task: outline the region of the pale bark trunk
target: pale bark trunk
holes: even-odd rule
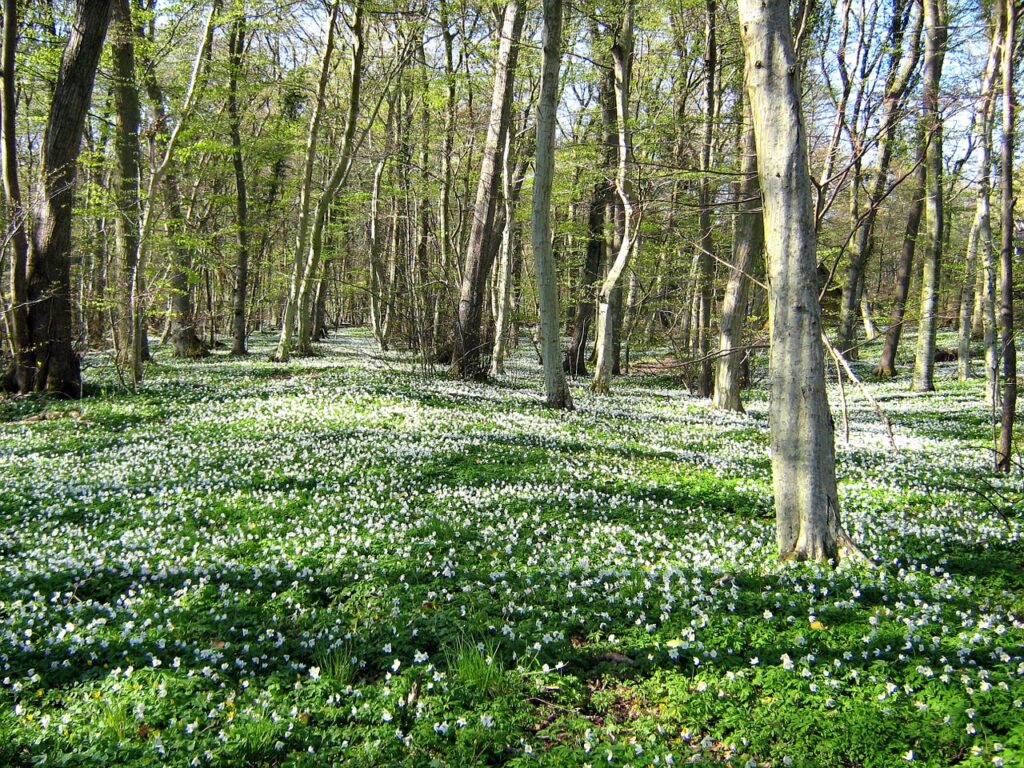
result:
[[[756,144],[747,108],[747,125],[742,133],[740,150],[741,154],[740,179],[737,189],[738,208],[733,229],[733,260],[721,311],[719,352],[713,399],[714,407],[742,412],[740,392],[742,377],[742,361],[746,355],[741,348],[746,318],[750,276],[756,261],[763,258],[762,251],[764,237],[757,169]]]
[[[739,17],[746,62],[746,87],[753,117],[759,177],[764,203],[764,225],[770,292],[771,349],[770,354],[771,401],[769,415],[778,548],[781,559],[832,560],[857,551],[840,524],[834,462],[833,425],[826,394],[816,260],[815,212],[813,207],[796,58],[793,51],[788,3],[783,0],[739,0]]]
[[[996,0],[1006,3],[1004,44],[1002,53],[1003,107],[1003,136],[1001,158],[1001,222],[1000,295],[1000,337],[1003,359],[1003,383],[999,434],[995,457],[996,470],[1009,473],[1014,463],[1012,454],[1017,390],[1016,344],[1014,337],[1013,294],[1013,271],[1015,220],[1014,215],[1015,201],[1013,187],[1016,95],[1014,87],[1017,2],[1013,0]]]
[[[534,178],[531,237],[535,260],[540,321],[541,348],[544,371],[546,406],[558,409],[572,409],[573,405],[563,370],[561,358],[558,309],[557,276],[552,245],[551,218],[551,195],[554,167],[556,114],[558,103],[558,82],[561,55],[562,0],[543,0],[544,31],[543,36],[543,55],[541,87],[538,105],[535,174]]]
[[[700,236],[700,247],[698,263],[699,273],[699,305],[697,313],[696,352],[701,361],[699,368],[698,392],[703,398],[712,396],[713,374],[713,364],[711,358],[711,315],[714,269],[712,227],[712,180],[710,174],[717,94],[715,77],[717,68],[716,13],[716,0],[706,0],[705,25],[705,105],[700,167],[702,175],[700,183],[698,224]]]
[[[288,293],[282,315],[280,338],[273,360],[284,362],[289,360],[294,332],[298,298],[301,287],[304,259],[307,253],[312,208],[313,180],[320,128],[323,115],[326,89],[329,81],[331,60],[335,45],[335,36],[340,4],[340,0],[333,0],[331,7],[316,94],[314,98],[307,133],[303,169],[299,192],[297,232],[290,269],[291,274]]]
[[[621,24],[616,33],[612,48],[617,136],[617,167],[615,184],[618,201],[615,214],[617,252],[600,289],[597,326],[595,374],[591,384],[592,391],[606,394],[610,389],[611,377],[616,370],[618,341],[616,327],[621,305],[621,277],[629,263],[636,237],[631,185],[628,175],[628,167],[631,151],[631,141],[628,122],[628,109],[633,49],[633,1],[627,0]]]
[[[329,211],[337,191],[349,176],[356,149],[356,126],[359,110],[365,48],[364,39],[364,6],[360,1],[355,8],[355,15],[352,27],[352,52],[351,75],[348,94],[348,105],[342,142],[339,155],[325,188],[316,204],[305,260],[299,259],[298,291],[295,299],[297,318],[297,354],[312,355],[313,308],[312,301],[316,287],[316,279],[320,265],[325,225]]]
[[[911,388],[916,392],[934,391],[934,365],[940,271],[943,246],[943,166],[942,149],[943,131],[942,118],[939,108],[939,88],[947,34],[947,17],[945,0],[924,0],[925,50],[923,79],[924,95],[922,118],[925,122],[927,147],[925,157],[926,173],[926,242],[916,356]]]
[[[511,0],[505,6],[496,65],[488,127],[463,270],[452,360],[452,372],[461,378],[472,379],[483,378],[487,372],[481,361],[484,348],[482,325],[486,288],[493,260],[492,234],[500,175],[499,160],[509,125],[514,78],[525,9],[519,0]]]

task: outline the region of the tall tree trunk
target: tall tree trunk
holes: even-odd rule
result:
[[[10,305],[7,316],[13,357],[11,369],[5,375],[7,387],[23,393],[33,388],[34,364],[29,326],[29,308],[27,278],[28,258],[28,217],[22,201],[18,171],[16,123],[16,109],[17,101],[15,71],[18,30],[18,0],[4,0],[2,58],[0,77],[0,98],[2,102],[2,120],[0,124],[5,211],[11,246]]]
[[[559,309],[557,287],[557,274],[552,246],[551,217],[551,193],[554,169],[556,116],[558,101],[558,83],[561,56],[562,0],[543,0],[544,31],[541,87],[538,105],[535,171],[533,193],[531,240],[535,259],[546,404],[549,408],[572,409],[573,405],[561,363]]]
[[[699,268],[699,302],[696,333],[698,355],[701,359],[698,380],[698,393],[703,397],[711,397],[713,382],[713,363],[711,357],[711,314],[715,265],[713,257],[712,218],[712,180],[710,176],[717,96],[715,76],[718,64],[716,33],[716,0],[706,0],[705,23],[705,105],[700,167],[702,175],[700,183],[698,223],[700,235]]]
[[[800,81],[791,38],[789,4],[784,0],[738,0],[739,18],[746,63],[746,85],[754,125],[759,177],[764,203],[764,224],[770,291],[771,341],[770,364],[771,396],[770,413],[772,465],[779,555],[783,559],[834,561],[856,550],[840,523],[834,463],[833,425],[826,394],[817,273],[815,219],[807,161],[807,149],[800,100]]]
[[[909,36],[910,46],[907,57],[903,53],[904,27],[906,20],[903,10],[907,4],[901,0],[894,9],[887,44],[890,49],[889,64],[883,101],[883,115],[876,161],[867,201],[867,211],[862,215],[857,205],[852,210],[855,232],[846,277],[843,288],[837,347],[851,358],[857,358],[856,337],[856,318],[861,301],[865,269],[873,248],[875,223],[881,203],[888,190],[889,171],[896,132],[905,109],[910,85],[919,60],[922,14],[916,14],[913,28]]]
[[[317,89],[313,102],[306,138],[303,171],[300,183],[297,230],[290,270],[289,288],[283,312],[279,342],[272,359],[284,363],[290,358],[299,294],[301,287],[304,260],[308,248],[313,189],[313,176],[317,154],[319,135],[323,115],[326,91],[330,77],[331,61],[335,45],[335,36],[341,0],[333,0],[327,26],[327,35],[323,51]]]
[[[896,280],[896,292],[882,351],[875,375],[893,378],[896,374],[895,363],[904,323],[905,313],[913,272],[913,263],[919,231],[924,209],[926,175],[925,154],[926,150],[923,130],[918,131],[916,166],[914,173],[913,189]]]
[[[994,6],[989,50],[976,112],[977,135],[981,154],[979,161],[980,172],[974,217],[968,238],[967,257],[967,273],[961,297],[958,354],[958,375],[962,380],[970,376],[970,342],[973,329],[972,305],[977,304],[981,310],[983,333],[986,338],[986,396],[990,403],[994,402],[997,375],[994,339],[994,273],[990,207],[993,128],[995,100],[995,84],[998,73],[1002,40],[1004,3],[996,2]]]
[[[142,214],[139,197],[141,149],[139,135],[141,119],[141,109],[135,67],[134,39],[137,32],[132,22],[129,0],[114,0],[113,7],[114,24],[112,37],[113,93],[116,116],[115,152],[117,162],[115,176],[115,197],[117,212],[115,223],[115,240],[118,262],[123,275],[126,296],[132,296],[132,280],[138,278],[137,262],[139,254],[139,230]],[[145,322],[137,326],[130,307],[118,304],[117,319],[119,342],[117,353],[119,363],[130,368],[133,380],[137,384],[142,380],[142,344],[136,343],[134,335],[146,332]]]
[[[305,260],[299,259],[298,291],[294,299],[298,319],[297,332],[297,352],[301,355],[312,355],[313,297],[320,263],[325,225],[328,213],[337,191],[349,176],[356,149],[356,127],[359,111],[365,49],[364,4],[360,0],[355,7],[355,15],[352,27],[352,60],[348,96],[348,107],[345,119],[342,143],[331,174],[315,208]],[[378,108],[385,98],[382,93]]]
[[[733,229],[733,253],[732,264],[721,311],[719,353],[713,400],[714,407],[742,412],[740,393],[742,377],[742,361],[746,356],[741,347],[746,319],[750,276],[755,267],[755,262],[762,259],[762,250],[764,237],[759,184],[757,177],[757,161],[755,139],[747,107],[747,124],[742,133],[740,150],[741,156],[740,179],[737,189],[738,207]]]
[[[1013,465],[1012,456],[1013,431],[1017,396],[1017,371],[1013,308],[1013,268],[1015,225],[1014,211],[1015,203],[1013,186],[1014,176],[1014,151],[1016,102],[1014,84],[1018,3],[1013,0],[1000,0],[1006,4],[1002,70],[1003,88],[1003,136],[1001,158],[1001,247],[1000,270],[1000,326],[1003,361],[1003,385],[999,435],[995,458],[996,469],[1008,473]]]
[[[591,325],[594,317],[596,297],[593,290],[600,277],[600,268],[605,243],[604,228],[608,186],[607,182],[601,180],[596,183],[590,201],[587,220],[587,238],[584,261],[578,291],[579,295],[570,345],[565,357],[564,367],[571,377],[583,376],[587,374],[586,365],[587,343]]]
[[[479,379],[485,376],[486,368],[481,361],[484,346],[482,324],[486,288],[493,260],[492,234],[500,174],[499,161],[509,124],[515,71],[525,10],[519,0],[511,0],[505,6],[496,65],[489,120],[472,219],[472,224],[464,262],[458,314],[454,336],[452,372],[463,379]]]
[[[628,110],[633,50],[633,1],[626,0],[622,20],[615,33],[611,51],[613,61],[616,126],[617,165],[615,182],[617,201],[614,217],[616,232],[614,238],[618,247],[599,292],[595,373],[590,387],[597,393],[607,393],[610,389],[611,378],[617,366],[618,335],[616,331],[620,319],[622,295],[621,278],[629,263],[636,237],[631,185],[628,175],[628,167],[631,151]]]
[[[70,261],[74,185],[84,126],[91,99],[94,81],[111,15],[111,0],[79,0],[58,71],[42,142],[41,186],[37,195],[25,274],[29,349],[19,349],[16,359],[23,368],[14,374],[22,392],[33,390],[66,397],[79,397],[82,393],[80,361],[73,348]],[[12,24],[16,18],[11,8]],[[8,171],[16,173],[16,165]]]
[[[232,355],[247,355],[246,341],[247,337],[246,310],[249,264],[249,234],[247,189],[242,151],[238,102],[238,81],[245,49],[246,23],[245,6],[243,1],[232,22],[229,38],[229,62],[230,66],[228,100],[228,107],[233,166],[236,189],[236,205],[237,251],[234,275],[232,325]]]
[[[923,86],[924,90],[922,118],[925,122],[927,147],[925,157],[926,172],[926,240],[917,346],[911,389],[918,392],[934,391],[934,366],[940,272],[943,243],[943,164],[942,151],[943,129],[942,118],[939,108],[939,88],[947,35],[947,16],[945,0],[924,0],[925,55],[924,59]]]

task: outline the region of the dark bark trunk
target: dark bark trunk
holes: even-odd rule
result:
[[[82,391],[79,359],[72,346],[72,315],[70,273],[73,191],[85,120],[90,104],[95,76],[110,18],[111,0],[81,0],[76,5],[74,18],[57,77],[43,141],[42,184],[38,197],[28,255],[27,283],[29,350],[20,350],[23,369],[15,377],[24,384],[22,391],[33,390],[66,397],[79,397]]]
[[[246,24],[245,10],[243,6],[239,11],[232,24],[229,39],[230,74],[229,81],[228,107],[232,152],[232,159],[236,188],[236,203],[237,251],[233,291],[232,338],[232,355],[247,355],[246,341],[247,333],[246,319],[249,261],[249,234],[247,189],[242,152],[238,103],[238,80],[245,46]]]

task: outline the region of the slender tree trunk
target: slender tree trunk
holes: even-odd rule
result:
[[[771,339],[770,366],[771,390],[770,420],[772,464],[779,554],[782,559],[834,561],[856,550],[840,523],[834,463],[833,425],[826,394],[816,260],[815,213],[811,195],[797,65],[791,39],[789,3],[784,0],[738,0],[740,25],[746,63],[746,85],[754,125],[759,177],[764,203],[764,224],[770,291]]]
[[[878,210],[887,191],[894,138],[907,102],[906,97],[919,60],[922,14],[916,13],[914,25],[910,34],[910,48],[908,57],[903,57],[904,22],[903,5],[901,1],[894,10],[887,43],[891,50],[883,104],[883,117],[877,157],[867,201],[867,210],[862,216],[857,205],[853,210],[855,233],[843,290],[837,347],[850,357],[856,358],[856,320],[864,282],[864,272],[874,246],[874,232]]]
[[[323,52],[316,94],[314,98],[306,139],[303,169],[299,191],[298,217],[296,239],[291,263],[289,288],[281,321],[281,329],[278,347],[272,358],[280,362],[287,362],[290,357],[303,272],[303,265],[308,249],[313,190],[313,176],[317,154],[319,135],[323,115],[326,91],[330,79],[331,61],[334,50],[336,30],[341,0],[333,0],[327,27],[327,36]]]
[[[890,378],[896,375],[895,363],[904,322],[906,306],[913,274],[913,262],[924,206],[926,176],[925,155],[925,142],[923,134],[920,130],[917,145],[916,169],[914,173],[914,189],[912,194],[896,281],[896,292],[883,347],[879,362],[875,371],[876,375]]]
[[[1016,42],[1017,1],[1012,0],[998,0],[1006,3],[1002,69],[1003,91],[1003,135],[1001,159],[1001,234],[1000,283],[1000,314],[1001,348],[1003,359],[1003,385],[999,434],[995,458],[996,470],[1009,473],[1013,465],[1013,432],[1017,395],[1017,369],[1013,309],[1013,268],[1015,225],[1014,211],[1015,203],[1013,184],[1014,178],[1014,155],[1016,99],[1014,85]]]
[[[351,171],[356,149],[356,124],[359,112],[365,48],[364,5],[359,1],[355,7],[355,15],[352,27],[352,60],[348,96],[348,107],[345,119],[342,144],[330,176],[315,208],[309,238],[309,245],[304,262],[300,257],[297,262],[300,273],[298,280],[298,290],[294,300],[298,319],[297,330],[297,352],[301,355],[312,355],[313,296],[315,291],[315,279],[320,265],[325,223],[337,191],[347,179]],[[382,94],[377,108],[385,98]]]
[[[616,32],[612,48],[617,136],[617,165],[615,186],[618,199],[615,216],[617,251],[600,289],[597,330],[595,374],[590,387],[597,393],[606,393],[610,390],[611,377],[616,369],[618,343],[616,328],[621,308],[621,278],[629,263],[635,241],[635,214],[628,171],[631,147],[628,119],[628,109],[633,49],[633,1],[626,0],[622,21]]]
[[[232,23],[229,41],[230,72],[229,77],[228,107],[233,166],[236,189],[236,222],[238,247],[234,274],[232,328],[232,355],[247,355],[246,343],[247,337],[246,312],[249,264],[249,234],[247,189],[242,151],[238,102],[238,81],[245,49],[246,25],[244,1]]]
[[[535,171],[533,193],[531,240],[535,258],[546,403],[549,408],[572,409],[573,403],[561,364],[559,308],[557,288],[557,274],[552,246],[551,217],[551,193],[554,169],[556,115],[558,103],[558,83],[561,55],[562,0],[543,0],[544,29],[541,89],[538,105]]]
[[[701,179],[700,183],[698,224],[700,233],[699,272],[699,303],[696,333],[698,355],[701,359],[698,381],[698,393],[703,397],[711,397],[713,382],[713,362],[711,358],[711,314],[715,265],[713,256],[712,219],[712,180],[710,175],[717,95],[715,74],[717,70],[716,11],[716,0],[706,0],[705,39],[705,107],[701,156]]]
[[[925,123],[927,144],[925,158],[926,172],[926,241],[917,347],[912,384],[914,392],[934,391],[934,365],[941,261],[943,245],[943,164],[942,151],[943,129],[942,118],[939,108],[939,88],[947,34],[947,17],[945,0],[924,0],[924,18],[925,38],[923,119]]]
[[[35,369],[29,325],[29,307],[27,277],[28,261],[28,216],[22,201],[18,172],[16,122],[16,109],[17,101],[15,71],[18,30],[18,0],[4,0],[2,62],[0,76],[0,97],[2,101],[2,119],[0,123],[5,210],[10,234],[11,251],[10,302],[8,321],[13,358],[11,369],[5,376],[7,388],[26,393],[32,389]]]
[[[594,288],[600,277],[601,262],[605,243],[604,229],[608,184],[604,181],[600,181],[595,184],[589,207],[587,221],[587,239],[584,263],[578,291],[579,295],[570,345],[565,358],[564,367],[571,377],[583,376],[587,375],[586,364],[587,342],[595,311],[595,301]]]
[[[136,32],[128,0],[114,0],[113,7],[114,20],[112,37],[113,93],[116,117],[115,152],[117,163],[115,175],[115,197],[117,209],[115,224],[115,241],[118,260],[124,279],[126,296],[131,296],[133,291],[132,280],[138,277],[137,262],[139,254],[139,230],[142,214],[139,197],[141,149],[139,135],[141,119],[141,109],[135,69],[134,39]],[[130,305],[122,308],[119,304],[116,315],[120,342],[117,352],[119,363],[130,368],[134,382],[138,384],[142,378],[142,344],[135,343],[135,335],[146,332],[145,323],[136,324]]]
[[[511,165],[512,138],[506,134],[502,166],[502,179],[504,214],[504,223],[498,253],[497,267],[495,277],[496,288],[492,303],[495,322],[494,341],[490,364],[490,376],[496,376],[504,373],[504,360],[509,330],[511,309],[511,290],[513,251],[513,235],[516,224],[515,217],[515,207],[518,195],[513,196],[513,179],[514,171]]]
[[[740,151],[741,157],[740,180],[737,186],[738,208],[733,229],[733,250],[732,265],[721,310],[719,351],[713,401],[714,407],[742,412],[740,393],[742,379],[742,361],[746,356],[741,348],[746,318],[750,277],[756,261],[761,259],[764,236],[759,185],[757,177],[757,161],[755,139],[747,108],[747,127],[742,131]]]
[[[455,330],[452,369],[454,374],[465,379],[483,379],[487,369],[481,362],[484,346],[482,323],[487,284],[493,260],[492,235],[500,173],[499,161],[509,124],[515,71],[525,10],[519,0],[511,0],[505,6],[496,65],[489,121],[473,213],[471,230],[464,263],[458,313]]]

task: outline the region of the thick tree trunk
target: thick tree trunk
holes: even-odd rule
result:
[[[33,390],[66,397],[79,397],[82,393],[79,358],[73,349],[70,262],[73,196],[77,162],[81,147],[84,125],[91,99],[94,81],[111,15],[111,0],[79,0],[58,72],[42,143],[41,187],[37,195],[25,277],[29,349],[19,349],[16,358],[22,368],[14,374],[22,392]],[[8,171],[16,173],[16,165]]]
[[[943,246],[943,164],[942,151],[943,129],[942,118],[939,108],[939,88],[947,35],[947,17],[945,0],[924,0],[925,53],[923,79],[924,94],[922,118],[925,122],[927,146],[925,156],[926,176],[926,240],[916,357],[911,389],[918,392],[934,391],[934,365],[941,261]]]
[[[757,161],[755,140],[748,109],[748,121],[741,137],[741,157],[740,180],[737,186],[738,208],[733,229],[733,248],[732,265],[721,310],[720,327],[719,357],[716,370],[713,404],[718,408],[742,412],[740,393],[742,379],[742,361],[746,356],[741,348],[746,318],[750,277],[757,261],[762,259],[762,250],[764,237],[760,193],[757,176]]]
[[[1014,213],[1015,203],[1013,184],[1014,178],[1014,155],[1016,99],[1014,86],[1017,3],[1013,0],[996,0],[1006,4],[1002,70],[1003,88],[1003,137],[1001,157],[1001,221],[1000,296],[1000,326],[1003,361],[1003,384],[999,435],[995,458],[996,470],[1009,473],[1013,465],[1012,447],[1017,395],[1017,368],[1013,310],[1013,270],[1015,223]]]
[[[556,114],[558,103],[558,82],[561,55],[562,0],[543,0],[544,32],[541,89],[538,105],[536,150],[531,237],[535,260],[540,321],[541,347],[544,371],[546,406],[557,409],[572,409],[573,405],[561,363],[559,310],[557,287],[557,274],[552,246],[551,217],[551,193],[554,169]]]
[[[229,41],[230,72],[229,79],[228,107],[233,166],[236,189],[236,204],[237,250],[232,298],[233,303],[232,320],[232,355],[247,355],[246,341],[247,337],[246,312],[249,264],[249,233],[247,189],[242,151],[238,102],[238,81],[245,49],[246,23],[244,2],[232,23]]]
[[[896,373],[895,362],[902,333],[906,307],[913,273],[913,263],[917,240],[924,209],[926,170],[924,159],[925,151],[925,144],[923,134],[918,137],[918,144],[912,194],[896,281],[896,292],[881,356],[874,374],[884,377],[894,377]]]
[[[458,314],[454,336],[452,372],[463,379],[479,379],[485,376],[487,368],[482,361],[485,344],[482,331],[482,323],[487,284],[492,264],[494,250],[492,240],[500,172],[499,162],[509,124],[515,72],[525,9],[519,0],[511,0],[505,6],[493,87],[490,113],[470,232],[463,269]]]
[[[772,464],[779,554],[782,559],[832,560],[857,551],[840,524],[834,462],[833,425],[826,394],[816,260],[815,212],[812,201],[797,65],[792,44],[788,1],[782,0],[738,0],[741,35],[746,61],[746,85],[754,125],[759,177],[764,203],[764,224],[770,291],[771,340],[770,367],[771,390],[770,419]]]

